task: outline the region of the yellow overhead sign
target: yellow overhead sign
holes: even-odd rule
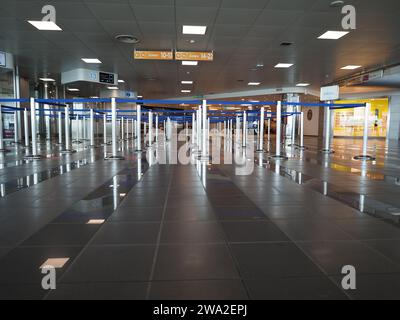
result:
[[[172,60],[174,59],[172,51],[137,51],[137,49],[134,53],[134,59],[139,60]]]
[[[181,61],[185,60],[192,61],[213,61],[214,59],[214,53],[212,52],[184,52],[176,51],[175,55],[175,59]]]

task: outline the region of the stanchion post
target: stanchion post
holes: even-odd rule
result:
[[[95,144],[94,125],[94,110],[92,109],[90,109],[90,146],[91,148],[95,148],[96,147]]]
[[[19,144],[19,134],[18,117],[18,111],[15,111],[14,114],[14,144],[17,145]]]
[[[276,134],[276,154],[270,158],[274,158],[278,160],[285,160],[288,158],[286,157],[281,155],[281,149],[282,141],[281,143],[282,133],[282,102],[280,101],[278,101],[277,106],[276,118],[277,123]]]
[[[111,102],[112,126],[112,154],[111,156],[106,158],[106,160],[124,160],[124,157],[120,156],[118,156],[117,139],[117,109],[116,98],[111,98]]]
[[[247,123],[247,114],[245,110],[243,113],[243,141],[242,145],[244,149],[245,148],[247,147],[247,132],[248,128]]]
[[[106,112],[103,116],[103,145],[106,146],[107,146],[108,142],[107,144],[107,114]]]
[[[58,144],[61,146],[63,143],[62,126],[62,114],[61,110],[59,110],[58,115],[58,137],[59,139]]]
[[[141,105],[137,105],[137,120],[136,129],[137,135],[136,133],[137,139],[137,152],[141,152],[142,151],[141,140]]]
[[[24,109],[24,133],[25,147],[28,148],[29,148],[30,145],[29,140],[29,125],[28,110],[26,109]]]
[[[155,128],[156,132],[155,130],[155,135],[156,143],[158,143],[159,127],[159,116],[160,115],[156,114],[156,121]]]
[[[206,100],[203,100],[202,107],[202,155],[201,159],[204,160],[208,160],[208,145],[207,147],[208,141],[207,142],[208,135],[208,129],[209,124],[207,118],[208,113],[207,102]]]
[[[34,98],[30,98],[31,118],[31,122],[32,150],[32,154],[26,156],[25,159],[30,160],[39,160],[42,158],[39,154],[38,156],[37,144],[37,140],[36,121],[36,113],[37,105]]]
[[[301,112],[300,115],[300,144],[298,148],[301,150],[305,150],[307,148],[304,145],[304,112]]]
[[[327,106],[325,112],[325,131],[324,144],[324,148],[322,151],[322,153],[327,154],[331,154],[335,152],[331,149],[331,129],[332,131],[331,124],[331,107],[329,106]]]
[[[263,153],[264,151],[264,134],[265,116],[265,109],[263,106],[261,109],[260,121],[259,130],[259,147],[257,151],[259,153]]]
[[[64,148],[61,152],[61,154],[71,154],[76,152],[76,151],[71,149],[70,124],[70,111],[69,106],[66,106],[65,109],[65,150]]]
[[[364,116],[364,123],[363,144],[363,154],[359,156],[354,157],[355,160],[368,161],[373,161],[377,159],[373,157],[368,155],[368,150],[369,130],[369,119],[371,107],[371,103],[367,103],[364,109],[365,109]]]
[[[149,127],[148,144],[149,148],[153,147],[152,146],[153,138],[153,114],[150,110],[148,116]]]
[[[117,157],[117,117],[116,102],[115,98],[112,98],[111,102],[112,110],[112,157]]]
[[[4,148],[4,143],[3,126],[3,121],[2,108],[0,103],[0,152],[3,153],[8,151]]]

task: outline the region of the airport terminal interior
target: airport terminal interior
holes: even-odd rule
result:
[[[400,3],[396,0],[112,0],[0,0],[0,300],[226,300],[400,300],[400,19]]]

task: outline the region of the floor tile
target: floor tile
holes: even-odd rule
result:
[[[94,235],[99,229],[99,225],[71,224],[49,224],[26,241],[23,244],[23,246],[83,246],[87,244]]]
[[[76,247],[36,247],[32,248],[16,248],[0,259],[0,285],[32,284],[40,286],[43,278],[43,275],[40,268],[48,259],[70,259],[63,268],[57,270],[57,280],[61,277],[71,263],[79,253],[82,248]]]
[[[218,223],[214,222],[168,222],[164,224],[163,229],[161,237],[161,242],[166,244],[169,243],[180,243],[184,244],[193,243],[225,243],[225,237],[221,227]]]
[[[344,292],[332,281],[326,277],[300,278],[279,278],[275,277],[267,279],[248,280],[244,281],[249,291],[251,299],[256,300],[348,300],[348,298]]]
[[[317,241],[340,240],[353,240],[350,235],[346,233],[333,224],[327,221],[311,220],[276,220],[275,222],[280,229],[291,239],[295,241]]]
[[[167,208],[165,216],[165,221],[205,221],[216,220],[214,209],[210,206],[206,206],[204,207],[193,207],[171,208]]]
[[[156,265],[154,280],[206,280],[239,279],[238,274],[228,249],[225,245],[170,245],[168,246],[161,246]]]
[[[57,290],[50,292],[46,298],[46,300],[103,300],[107,301],[118,300],[145,300],[147,291],[148,283],[144,282],[123,283],[119,282],[113,283],[96,283],[74,284],[62,284],[58,285]]]
[[[289,241],[288,237],[277,227],[271,222],[265,221],[244,221],[238,222],[232,221],[230,222],[223,222],[222,226],[229,242],[256,242],[279,241]]]
[[[351,290],[345,291],[352,299],[361,300],[399,300],[400,298],[399,292],[400,292],[400,274],[392,274],[386,275],[383,274],[379,275],[361,275],[357,276],[356,286],[356,290]],[[339,277],[335,277],[333,281],[336,281],[339,286],[344,278]]]
[[[148,281],[153,260],[155,247],[151,246],[113,246],[111,247],[104,246],[100,247],[90,247],[85,250],[82,255],[78,258],[67,272],[61,283],[77,283],[100,282],[117,282],[124,281],[128,282],[137,281]]]
[[[129,244],[133,245],[142,244],[156,244],[159,233],[160,227],[160,223],[127,223],[113,222],[104,224],[100,230],[96,235],[90,245],[108,245]]]
[[[109,221],[118,222],[154,222],[161,221],[164,209],[163,207],[150,207],[144,208],[124,207],[120,207],[110,216]]]
[[[151,284],[150,299],[155,300],[247,300],[248,298],[244,287],[241,281],[235,280],[207,280],[203,281],[178,281],[152,282]]]
[[[350,242],[345,241],[341,242],[306,243],[302,244],[299,244],[302,248],[324,271],[328,275],[342,275],[342,268],[349,265],[355,267],[358,274],[369,274],[392,273],[400,273],[400,268],[383,256],[368,248],[365,244],[358,242]]]
[[[316,265],[298,248],[295,245],[288,243],[272,244],[235,244],[231,245],[234,256],[238,264],[242,278],[247,279],[261,279],[275,277],[310,277],[323,275]]]

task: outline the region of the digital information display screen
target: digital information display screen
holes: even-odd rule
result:
[[[99,75],[99,79],[100,83],[110,84],[114,84],[115,82],[115,78],[114,74],[112,74],[100,72]]]

